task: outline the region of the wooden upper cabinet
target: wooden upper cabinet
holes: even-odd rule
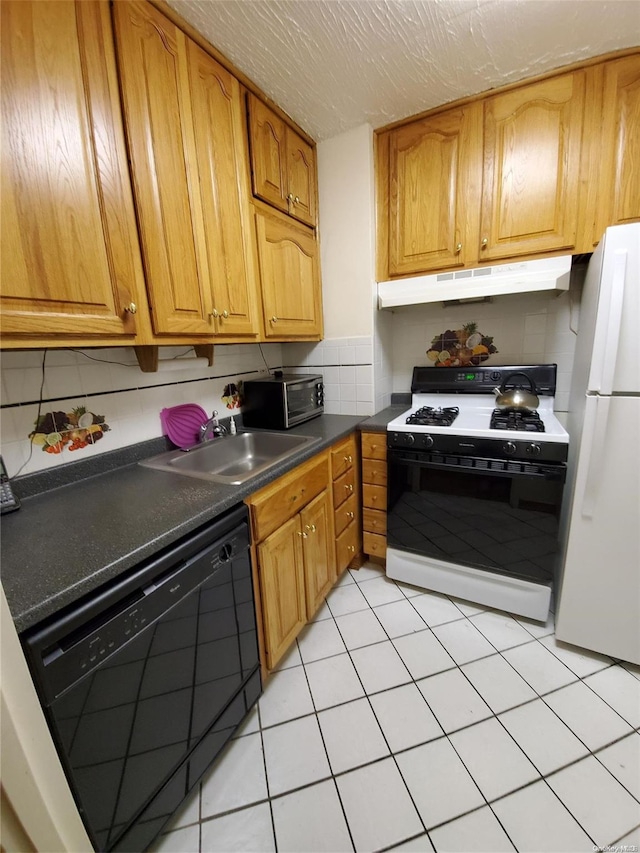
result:
[[[258,329],[255,272],[253,268],[252,223],[248,197],[249,177],[244,141],[244,113],[239,81],[193,42],[188,41],[188,50],[197,158],[204,222],[204,230],[216,335],[255,335]]]
[[[394,275],[464,265],[476,250],[479,173],[481,166],[481,147],[480,111],[477,104],[455,109],[406,125],[389,132],[388,148],[389,166],[389,274]]]
[[[2,325],[5,342],[12,336],[84,338],[133,336],[136,332],[136,304],[144,290],[122,126],[119,117],[119,98],[108,4],[97,2],[33,2],[5,0],[0,5],[2,18],[2,181],[1,185],[2,249]]]
[[[316,163],[314,149],[297,133],[287,126],[286,128],[288,176],[288,197],[290,214],[301,221],[311,226],[316,226]]]
[[[322,333],[322,310],[317,243],[312,232],[280,214],[271,214],[256,209],[256,228],[261,278],[265,334],[266,338],[301,337],[319,337]]]
[[[121,0],[113,5],[123,97],[153,327],[156,334],[207,335],[254,333],[255,319],[247,267],[251,254],[245,242],[248,238],[248,211],[242,166],[241,103],[238,82],[151,5],[135,0]]]
[[[311,226],[316,225],[316,162],[314,149],[261,100],[249,92],[248,96],[250,141],[253,194],[270,204]]]
[[[252,94],[248,94],[250,142],[253,194],[283,211],[288,213],[287,186],[286,126],[283,120]]]
[[[597,228],[594,240],[599,240],[607,226],[621,224],[640,219],[640,53],[606,63],[604,69],[603,104],[601,117],[602,135],[602,153],[598,175],[599,193]]]
[[[484,161],[479,256],[481,261],[558,250],[572,250],[576,244],[585,84],[585,71],[575,71],[487,98],[484,102]]]

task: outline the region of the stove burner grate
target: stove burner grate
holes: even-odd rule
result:
[[[428,406],[424,406],[407,417],[406,423],[412,425],[426,425],[449,426],[454,422],[459,413],[459,407],[454,407],[436,408]]]
[[[490,423],[490,429],[500,429],[531,432],[545,432],[545,426],[537,411],[527,412],[515,409],[507,410],[495,408],[492,413]]]

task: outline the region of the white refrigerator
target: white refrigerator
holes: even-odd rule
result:
[[[567,424],[570,440],[565,504],[561,528],[564,542],[563,571],[559,586],[556,626],[557,639],[640,665],[640,222],[608,228],[589,264],[582,292]]]

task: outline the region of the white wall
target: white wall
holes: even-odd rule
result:
[[[366,124],[317,145],[319,196],[320,249],[323,290],[325,334],[326,339],[352,338],[371,335],[373,330],[372,314],[370,309],[372,289],[375,277],[374,254],[375,222],[373,154],[373,136],[371,127]]]

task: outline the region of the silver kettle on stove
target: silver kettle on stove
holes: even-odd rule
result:
[[[498,409],[505,410],[518,410],[524,412],[530,412],[536,410],[539,404],[539,399],[536,393],[536,389],[535,384],[531,378],[524,373],[520,372],[513,372],[505,377],[500,387],[493,390],[496,397],[495,404]],[[529,388],[517,386],[508,390],[506,386],[515,377],[522,377],[529,386]]]

